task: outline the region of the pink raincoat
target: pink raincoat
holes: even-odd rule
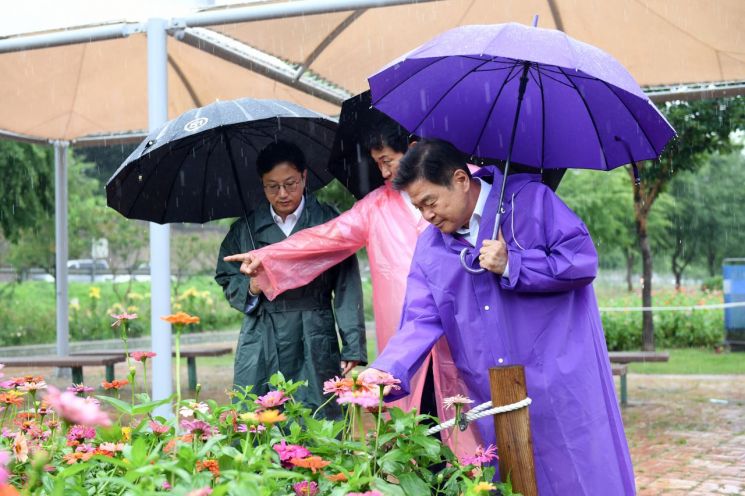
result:
[[[300,231],[281,242],[256,250],[252,254],[260,258],[264,269],[255,280],[268,299],[272,300],[284,291],[305,285],[322,273],[366,246],[369,259],[373,290],[373,310],[375,318],[378,354],[382,351],[399,326],[406,289],[406,284],[417,237],[429,225],[387,181],[384,186],[379,187],[354,204],[352,208],[324,224]],[[443,411],[442,398],[466,393],[467,389],[459,377],[446,342],[442,338],[431,352],[439,419],[452,418],[453,412]],[[411,380],[411,394],[394,404],[407,411],[420,405],[429,356]],[[466,432],[458,434],[457,452],[462,454],[472,452],[476,445],[475,430],[470,428]],[[443,430],[442,437],[447,442],[450,434]]]

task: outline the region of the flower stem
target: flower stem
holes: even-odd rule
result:
[[[375,447],[373,455],[373,472],[377,475],[377,458],[379,447],[379,437],[380,433],[381,423],[383,404],[383,393],[385,386],[383,385],[379,385],[379,401],[377,417],[377,421],[375,439]]]
[[[181,400],[180,373],[180,344],[181,324],[175,324],[176,330],[175,348],[176,370],[176,409],[180,408]]]
[[[312,418],[315,418],[318,413],[333,400],[337,396],[336,394],[332,394],[329,399],[317,408],[312,415]]]

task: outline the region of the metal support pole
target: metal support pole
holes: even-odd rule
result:
[[[55,160],[55,253],[56,311],[56,333],[57,355],[62,356],[69,355],[69,315],[68,292],[68,272],[67,268],[68,254],[68,192],[67,169],[68,143],[58,141],[53,143]],[[67,372],[66,368],[61,370]]]
[[[171,325],[160,318],[171,313],[170,298],[170,226],[150,223],[151,316],[151,331],[152,349],[157,355],[153,360],[152,379],[152,399],[157,400],[167,398],[173,394],[172,378],[171,333]],[[168,89],[167,84],[167,21],[163,19],[150,19],[147,24],[148,72],[148,124],[151,132],[167,120]],[[173,415],[170,405],[164,405],[156,409],[156,414],[168,417]]]

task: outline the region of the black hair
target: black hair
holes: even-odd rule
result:
[[[279,140],[271,143],[261,150],[256,161],[259,176],[262,176],[269,172],[278,165],[285,162],[289,163],[302,173],[306,170],[306,161],[303,153],[298,146],[288,141]]]
[[[447,141],[436,139],[422,139],[411,146],[399,163],[398,171],[393,181],[394,188],[400,190],[420,179],[424,179],[432,183],[443,186],[450,187],[453,174],[457,170],[463,170],[471,177],[467,164],[466,156]]]
[[[400,124],[381,113],[370,126],[370,131],[364,136],[362,145],[366,151],[379,150],[386,146],[400,153],[406,153],[409,143],[409,133]]]

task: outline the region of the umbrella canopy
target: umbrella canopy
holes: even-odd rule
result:
[[[380,121],[389,119],[386,115],[371,106],[370,92],[366,91],[343,102],[339,120],[339,125],[329,160],[329,170],[358,200],[384,183],[383,177],[364,146],[363,141],[366,133]]]
[[[625,69],[613,58],[599,49],[572,39],[561,32],[514,24],[465,26],[448,31],[394,61],[369,79],[373,104],[417,135],[447,139],[466,154],[506,160],[492,240],[497,238],[505,189],[511,160],[534,167],[559,169],[573,167],[605,170],[636,161],[657,158],[675,132]],[[472,268],[476,253],[465,247],[461,252],[461,263],[467,271],[476,274],[485,270]]]
[[[448,140],[465,153],[493,159],[507,159],[513,137],[514,147],[511,159],[521,164],[543,168],[583,168],[607,170],[634,161],[657,158],[666,144],[674,135],[674,131],[625,69],[612,57],[599,49],[573,39],[560,31],[510,24],[462,26],[444,33],[396,60],[369,79],[373,105],[399,122],[411,132],[423,137],[436,137]],[[524,88],[523,113],[513,127],[521,95],[521,76],[526,70],[527,82]]]
[[[390,120],[388,116],[371,106],[371,100],[370,91],[366,91],[347,100],[343,103],[339,121],[339,125],[329,161],[329,170],[358,200],[373,190],[383,185],[384,181],[379,169],[370,156],[363,143],[366,132],[372,129],[382,121]],[[542,179],[552,190],[556,190],[566,170],[546,170],[542,172]]]
[[[150,134],[123,163],[106,185],[107,204],[128,218],[146,220],[159,223],[180,222],[201,223],[216,219],[243,216],[264,199],[263,186],[256,169],[256,159],[260,151],[271,142],[282,140],[294,143],[304,152],[308,165],[308,188],[313,191],[327,184],[333,177],[327,169],[328,158],[337,126],[335,122],[323,115],[288,102],[246,99],[219,102],[189,111],[170,121]]]

